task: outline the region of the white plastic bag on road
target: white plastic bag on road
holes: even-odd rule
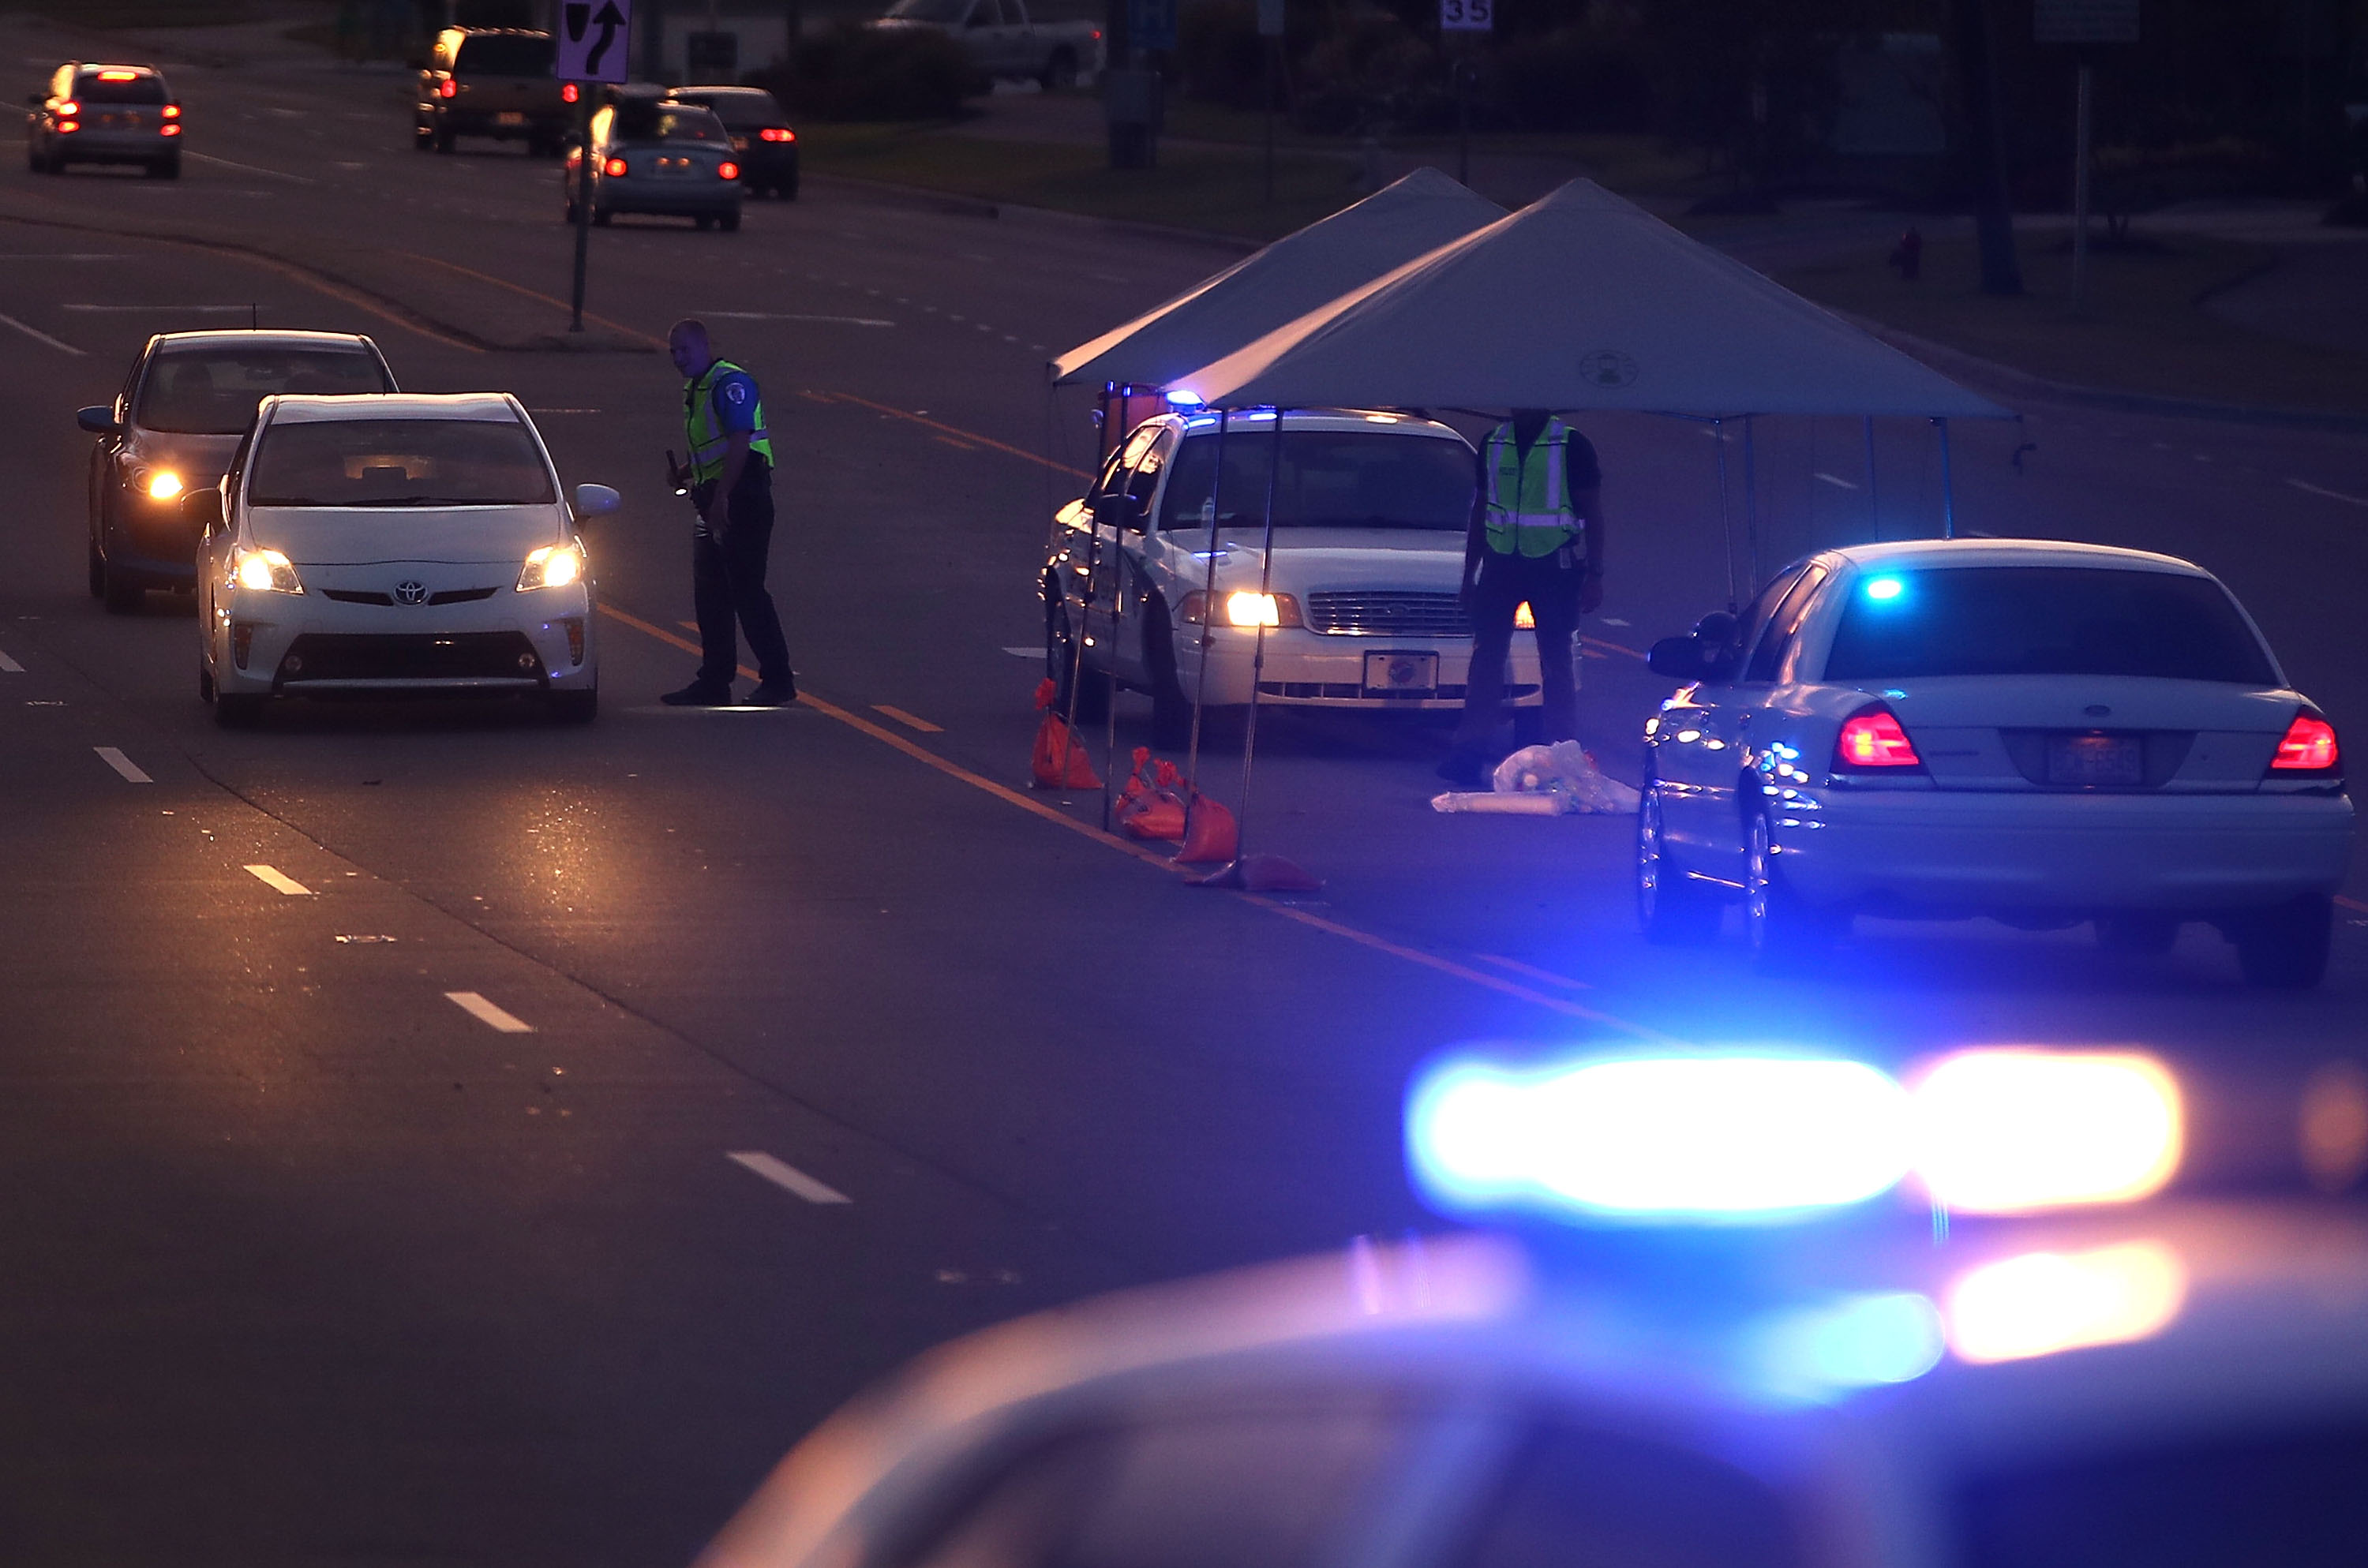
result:
[[[1495,792],[1510,795],[1540,794],[1558,797],[1563,811],[1617,814],[1635,811],[1639,798],[1636,790],[1603,774],[1582,746],[1573,740],[1524,747],[1508,756],[1497,767],[1492,780]]]
[[[1432,797],[1431,805],[1435,812],[1505,814],[1554,815],[1563,814],[1568,808],[1565,796],[1544,793],[1497,793],[1487,791],[1448,791]]]

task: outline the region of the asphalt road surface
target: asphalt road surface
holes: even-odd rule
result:
[[[1090,449],[1080,404],[1046,397],[1042,360],[1225,263],[1223,250],[1067,224],[968,217],[810,184],[798,204],[751,203],[738,236],[630,219],[595,236],[591,345],[564,348],[567,256],[553,168],[503,147],[417,156],[390,79],[189,70],[186,177],[0,176],[0,1554],[15,1564],[659,1564],[685,1561],[787,1445],[873,1374],[963,1328],[1082,1293],[1422,1224],[1397,1160],[1397,1105],[1411,1063],[1459,1040],[1795,1041],[1896,1056],[1972,1042],[2129,1042],[2226,1058],[2318,1051],[2356,1040],[2368,985],[2368,905],[2348,905],[2327,986],[2299,997],[2247,992],[2217,936],[2193,929],[2164,958],[2105,954],[2086,933],[1871,923],[1817,975],[1757,979],[1738,949],[1648,950],[1632,928],[1627,821],[1436,816],[1443,724],[1273,715],[1262,732],[1250,835],[1324,878],[1322,893],[1285,901],[1201,891],[1097,831],[1100,801],[1024,790],[1042,623],[1031,588],[1047,518]],[[409,390],[512,389],[535,411],[568,479],[618,485],[627,506],[590,532],[603,597],[605,713],[579,730],[507,704],[290,708],[251,733],[217,732],[197,698],[186,600],[113,619],[83,592],[85,462],[73,409],[108,398],[147,333],[247,321],[372,332]],[[2368,735],[2360,582],[2368,444],[2351,437],[2031,405],[2023,425],[1956,430],[1961,526],[2164,549],[2220,572],[2346,734]],[[809,702],[780,712],[676,712],[654,699],[689,676],[686,516],[661,482],[680,388],[655,341],[694,312],[764,381],[780,465],[774,577]],[[1634,778],[1636,730],[1660,692],[1632,652],[1728,597],[1712,431],[1629,416],[1588,425],[1604,455],[1612,576],[1584,699],[1588,738],[1610,770]],[[1938,527],[1940,462],[1929,429],[1884,429],[1872,492],[1856,421],[1769,421],[1756,434],[1760,564],[1816,546]],[[1236,798],[1239,734],[1222,733],[1212,782]],[[1121,749],[1148,715],[1121,703]]]

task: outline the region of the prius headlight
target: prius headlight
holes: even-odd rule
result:
[[[234,560],[233,574],[239,586],[257,592],[273,591],[301,595],[303,590],[293,565],[285,554],[274,549],[250,549],[240,551]]]
[[[517,585],[518,591],[566,586],[579,580],[584,573],[584,558],[580,546],[573,543],[538,548],[527,557]]]

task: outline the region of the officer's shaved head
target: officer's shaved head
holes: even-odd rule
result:
[[[695,378],[705,371],[714,358],[708,330],[704,323],[695,318],[678,320],[668,331],[667,341],[669,355],[677,370],[688,378]]]

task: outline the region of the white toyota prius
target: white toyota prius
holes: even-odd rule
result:
[[[1648,723],[1638,830],[1638,898],[1647,936],[1665,942],[1708,939],[1726,902],[1741,902],[1753,947],[1763,958],[1814,949],[1840,934],[1854,913],[1904,917],[1989,915],[2033,930],[2091,921],[2108,947],[2166,950],[2185,920],[2213,923],[2234,943],[2246,979],[2258,985],[2310,986],[2324,975],[2336,893],[2348,865],[2353,824],[2335,729],[2288,680],[2250,618],[2215,578],[2192,564],[2159,554],[2057,542],[1985,540],[1881,544],[1825,552],[1782,572],[1739,618],[1720,613],[1652,649],[1652,668],[1687,682]]]
[[[200,618],[199,688],[224,726],[251,723],[272,696],[340,696],[372,692],[541,694],[559,718],[585,722],[596,715],[598,681],[594,585],[575,521],[617,509],[618,493],[602,485],[579,485],[569,506],[546,448],[522,405],[507,393],[267,397],[219,489],[199,499],[209,513],[198,563]]]

